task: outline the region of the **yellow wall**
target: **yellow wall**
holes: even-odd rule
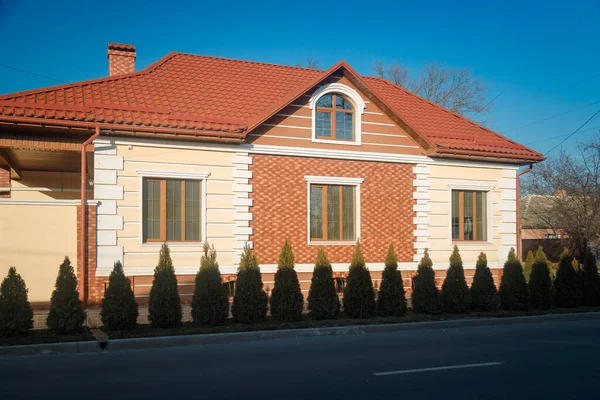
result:
[[[9,267],[14,266],[24,279],[29,290],[29,300],[33,303],[42,303],[49,302],[59,268],[65,256],[69,256],[75,269],[77,252],[76,245],[76,205],[72,204],[58,205],[46,205],[34,204],[30,205],[9,203],[0,201],[0,269],[0,274],[3,278],[8,272]]]
[[[17,199],[40,200],[65,199],[80,199],[80,173],[74,173],[45,172],[39,171],[23,171],[21,180],[11,180],[11,199]],[[91,190],[88,191],[91,196]]]

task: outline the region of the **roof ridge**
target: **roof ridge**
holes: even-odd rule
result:
[[[102,83],[117,80],[126,79],[151,73],[159,67],[172,59],[177,53],[175,52],[170,52],[165,56],[144,68],[138,71],[135,71],[131,73],[110,76],[68,83],[41,88],[9,93],[10,94],[0,95],[0,101],[3,101],[18,97],[49,92],[79,86],[86,86],[98,83]]]
[[[227,57],[196,54],[184,52],[173,52],[174,54],[179,55],[189,56],[197,58],[200,58],[229,61],[243,63],[260,65],[264,65],[274,67],[294,69],[302,70],[307,71],[311,71],[317,73],[322,73],[326,71],[326,69],[316,69],[304,67],[296,66],[265,62],[249,60],[236,59]]]

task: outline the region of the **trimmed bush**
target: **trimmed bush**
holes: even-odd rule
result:
[[[301,291],[297,274],[294,268],[294,258],[291,244],[285,240],[278,262],[278,268],[274,280],[274,287],[271,294],[270,305],[271,314],[273,318],[282,321],[295,321],[300,319],[303,311],[304,301]]]
[[[476,264],[476,270],[470,290],[471,296],[471,307],[472,311],[496,311],[499,306],[499,298],[498,294],[491,271],[487,265],[487,256],[482,252],[478,257]]]
[[[324,250],[319,248],[313,272],[308,298],[308,308],[311,318],[316,320],[331,319],[338,317],[340,309],[340,303],[338,295],[336,291],[332,268]]]
[[[588,248],[585,254],[582,272],[582,304],[588,306],[596,306],[600,305],[600,277],[598,274],[598,269],[595,257]]]
[[[54,333],[62,334],[80,331],[86,318],[77,288],[77,279],[69,258],[65,257],[64,261],[60,266],[55,285],[55,290],[52,292],[50,310],[47,319],[47,325],[49,330]]]
[[[435,278],[435,273],[432,267],[433,263],[428,254],[428,250],[426,248],[418,266],[417,274],[415,276],[412,281],[412,294],[411,298],[412,302],[412,309],[414,313],[433,314],[440,314],[442,309],[441,304],[441,295],[437,288]]]
[[[535,260],[533,264],[529,281],[530,299],[531,308],[539,309],[549,309],[552,305],[552,282],[550,273],[548,269],[548,260],[540,245],[536,253]]]
[[[33,327],[33,313],[28,298],[28,290],[24,281],[21,276],[17,273],[15,267],[10,267],[8,274],[3,280],[0,286],[0,336],[13,336],[25,334]]]
[[[470,292],[465,278],[462,260],[460,256],[458,247],[455,245],[449,260],[450,264],[447,274],[442,286],[441,296],[443,311],[449,313],[469,313],[471,302]]]
[[[514,248],[511,248],[506,261],[504,265],[499,292],[501,307],[506,310],[525,310],[528,308],[529,300],[529,290],[523,274],[523,269],[521,264],[516,255]]]
[[[110,330],[129,330],[135,328],[139,312],[130,280],[125,276],[121,262],[118,261],[114,263],[114,268],[110,275],[108,285],[101,303],[101,317],[104,327]]]
[[[345,288],[343,301],[345,314],[352,318],[369,318],[373,316],[376,310],[375,294],[371,277],[368,269],[365,264],[363,255],[361,251],[361,245],[357,242],[350,266]]]
[[[254,323],[263,321],[266,317],[268,306],[268,298],[266,293],[263,289],[263,283],[259,265],[256,257],[247,244],[243,251],[238,268],[233,302],[231,310],[234,321],[241,323]]]
[[[565,250],[562,255],[559,263],[558,268],[554,282],[554,288],[555,294],[554,299],[554,303],[556,307],[572,308],[576,307],[578,302],[577,289],[577,275],[572,263],[573,260],[569,253]]]
[[[529,282],[530,277],[532,270],[533,265],[535,261],[535,257],[532,250],[529,250],[527,254],[523,268],[523,273],[527,282]]]
[[[386,316],[402,316],[406,314],[407,308],[407,304],[401,271],[398,270],[397,260],[393,244],[390,244],[385,261],[385,268],[382,274],[382,280],[377,299],[377,306],[379,315]]]
[[[180,299],[178,291],[177,280],[170,255],[170,251],[166,243],[161,246],[158,264],[154,271],[154,277],[149,297],[149,319],[152,327],[163,329],[176,327],[181,323],[182,315],[182,311]]]
[[[229,314],[229,302],[227,292],[223,285],[218,263],[216,250],[205,241],[203,248],[204,253],[201,258],[201,265],[195,279],[195,287],[192,299],[191,308],[191,315],[193,320],[196,325],[210,326],[221,325],[225,322]]]

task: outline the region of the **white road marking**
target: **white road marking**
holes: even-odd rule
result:
[[[425,372],[444,370],[460,369],[467,368],[494,366],[504,364],[504,362],[489,362],[487,363],[470,364],[460,365],[446,366],[427,368],[417,369],[401,370],[397,371],[381,372],[375,373],[372,375],[378,376],[382,376],[402,374]]]

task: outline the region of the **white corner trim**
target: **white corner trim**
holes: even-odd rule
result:
[[[170,178],[191,179],[199,180],[207,178],[210,174],[210,172],[182,171],[154,170],[139,169],[138,168],[137,172],[139,176],[144,177],[166,178]]]
[[[310,96],[309,105],[312,117],[312,141],[319,143],[340,144],[361,146],[362,115],[366,107],[365,101],[356,90],[346,85],[339,83],[331,83],[321,87]],[[353,141],[318,139],[316,136],[316,103],[319,98],[330,93],[339,93],[345,96],[352,104],[354,108],[354,131],[355,140]]]
[[[305,180],[310,183],[319,184],[328,184],[351,185],[358,185],[364,182],[364,178],[351,178],[343,177],[321,176],[304,176]]]
[[[207,239],[207,179],[211,172],[201,171],[179,171],[157,170],[151,170],[139,169],[137,170],[139,177],[139,222],[140,220],[139,241],[140,245],[145,245],[143,238],[144,227],[143,226],[143,188],[144,178],[169,178],[180,179],[197,180],[201,181],[201,192],[200,196],[201,202],[201,219],[200,227],[201,233],[200,240],[203,241]]]
[[[338,245],[345,245],[354,244],[360,239],[361,227],[360,219],[361,214],[360,187],[364,180],[364,178],[350,178],[342,177],[320,176],[305,176],[305,180],[307,181],[307,245],[329,245],[333,244]],[[310,191],[311,184],[325,184],[355,186],[355,241],[325,241],[311,241],[310,234]]]

